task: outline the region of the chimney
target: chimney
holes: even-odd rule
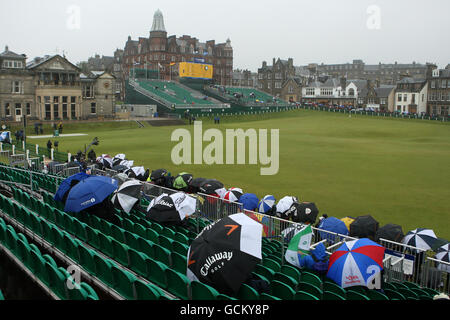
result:
[[[263,61],[262,65],[264,68],[267,67],[267,62],[265,61]]]
[[[273,58],[273,62],[272,66],[274,66],[276,62],[276,60],[277,59]]]
[[[341,90],[345,91],[346,87],[346,79],[345,77],[341,77],[340,80],[340,82]]]
[[[294,59],[290,58],[289,57],[288,62],[289,67],[293,67],[293,60]]]

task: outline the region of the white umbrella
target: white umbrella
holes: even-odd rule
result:
[[[411,246],[426,250],[430,250],[432,247],[437,238],[433,230],[429,229],[421,228],[419,228],[408,232],[403,239],[403,243]]]
[[[292,196],[286,196],[279,200],[279,201],[276,205],[276,209],[277,215],[282,215],[286,213],[294,204],[294,203],[298,203],[298,199],[296,197]]]
[[[143,185],[140,181],[133,179],[123,183],[115,192],[115,193],[111,200],[117,207],[121,207],[126,213],[129,213],[134,205],[140,200],[140,196]]]

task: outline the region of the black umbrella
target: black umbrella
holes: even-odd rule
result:
[[[161,186],[165,186],[166,180],[165,178],[168,172],[166,169],[156,169],[158,170],[153,170],[150,175],[150,180],[155,184]]]
[[[112,168],[112,170],[116,171],[120,173],[124,172],[129,169],[127,166],[122,165],[118,164],[120,165],[114,165]]]
[[[380,239],[384,239],[400,243],[404,237],[404,234],[401,226],[396,224],[386,224],[378,229],[376,232],[375,237],[375,241],[379,241]]]
[[[193,193],[197,193],[200,192],[200,186],[208,179],[199,177],[200,178],[196,178],[192,179],[189,185],[189,191]]]
[[[219,192],[220,193],[223,194],[227,191],[224,187],[223,183],[215,179],[207,179],[200,187],[199,193],[200,192],[207,195],[216,195],[220,196]],[[218,190],[222,190],[218,192]]]
[[[314,202],[303,202],[301,203],[297,203],[293,204],[297,207],[297,210],[293,211],[291,217],[294,222],[314,224],[318,215],[319,211]]]
[[[358,216],[353,222],[350,226],[350,231],[349,235],[352,237],[361,238],[368,238],[374,241],[376,234],[379,227],[379,222],[374,219],[371,215],[364,215],[362,216]]]
[[[163,194],[156,198],[152,200],[147,209],[147,218],[156,222],[169,225],[179,225],[187,217],[191,215],[195,212],[196,208],[196,199],[182,192],[178,192],[170,195]]]
[[[261,262],[262,230],[263,226],[246,215],[242,213],[238,213],[225,217],[206,227],[202,231],[191,244],[188,253],[188,262],[187,277],[192,281],[199,281],[215,287],[219,291],[228,294],[232,294],[237,292],[243,282],[245,282],[257,264]]]
[[[141,192],[143,188],[143,184],[139,181],[134,179],[125,182],[115,191],[114,195],[111,200],[115,207],[123,210],[127,213],[129,213],[135,204],[140,202],[141,197]]]

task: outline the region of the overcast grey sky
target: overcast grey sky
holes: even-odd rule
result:
[[[230,37],[234,51],[234,68],[245,68],[256,71],[264,59],[271,64],[273,57],[287,58],[292,57],[295,65],[305,65],[309,63],[346,63],[359,58],[369,64],[390,63],[433,62],[444,68],[450,61],[449,20],[450,0],[286,0],[228,0],[224,1],[206,0],[159,0],[16,0],[12,1],[0,0],[0,53],[7,44],[10,50],[20,54],[24,53],[30,58],[64,51],[71,62],[76,63],[97,53],[101,55],[113,55],[115,48],[123,48],[129,34],[133,39],[148,37],[154,13],[158,8],[163,12],[165,25],[168,35],[191,35],[203,42],[213,39],[217,42],[224,42]]]

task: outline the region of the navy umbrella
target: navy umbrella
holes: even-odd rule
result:
[[[57,201],[64,201],[64,197],[68,191],[80,181],[89,177],[91,176],[83,172],[79,172],[67,178],[60,183],[59,187],[54,196],[54,200]]]
[[[241,203],[244,210],[247,210],[254,211],[257,209],[259,201],[258,197],[255,194],[251,193],[244,193],[239,199],[239,203]]]
[[[319,223],[318,228],[318,229],[325,230],[323,231],[319,231],[319,236],[320,234],[321,239],[325,239],[332,243],[333,243],[337,240],[336,237],[335,233],[342,235],[348,235],[349,232],[344,222],[341,220],[334,217],[329,217],[324,219]],[[325,231],[329,231],[330,232],[323,232]],[[339,237],[339,241],[340,239],[342,237]],[[333,233],[328,233],[331,232]]]
[[[64,211],[69,212],[79,212],[102,202],[118,188],[118,184],[117,180],[104,176],[92,176],[81,181],[70,190],[65,205]]]
[[[376,233],[375,240],[378,241],[381,239],[384,239],[396,242],[401,242],[404,237],[404,235],[403,230],[401,226],[396,224],[386,224],[378,229]]]
[[[359,216],[355,218],[355,220],[351,223],[350,228],[350,236],[358,238],[368,238],[374,240],[377,231],[379,227],[379,222],[374,219],[371,215],[362,215],[364,216]]]

